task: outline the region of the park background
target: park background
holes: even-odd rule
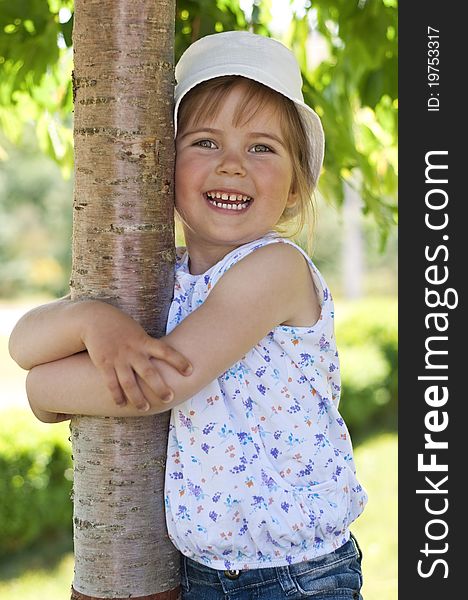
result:
[[[335,296],[337,336],[343,375],[343,392],[340,408],[352,434],[359,478],[369,493],[369,506],[352,528],[364,552],[364,597],[368,600],[394,600],[397,596],[397,384],[396,263],[397,9],[395,0],[262,0],[182,0],[177,3],[176,28],[176,59],[193,40],[216,31],[245,28],[280,39],[294,51],[304,72],[304,96],[322,117],[327,141],[325,164],[317,199],[318,211],[313,257]],[[70,491],[72,470],[67,424],[48,426],[37,422],[30,413],[24,391],[25,373],[10,360],[6,344],[13,325],[27,309],[67,293],[71,259],[73,172],[72,101],[70,84],[72,64],[71,37],[73,2],[69,0],[34,0],[11,2],[0,1],[0,411],[0,598],[30,600],[39,596],[57,600],[68,597],[73,574]]]

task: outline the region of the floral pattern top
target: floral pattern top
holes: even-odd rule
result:
[[[168,333],[204,301],[215,284],[230,267],[258,248],[271,243],[290,243],[305,256],[321,298],[321,316],[312,327],[276,326],[238,362],[194,396],[172,410],[167,457],[165,492],[166,516],[170,539],[184,555],[216,569],[244,569],[285,565],[309,560],[332,551],[349,541],[349,524],[361,514],[367,501],[367,495],[356,478],[351,441],[347,428],[337,409],[340,395],[340,371],[334,333],[334,310],[332,297],[321,275],[307,255],[294,243],[271,232],[263,237],[237,248],[203,274],[190,275],[186,248],[177,248],[176,283],[167,328]]]

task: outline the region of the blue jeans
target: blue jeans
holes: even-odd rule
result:
[[[361,567],[362,553],[355,537],[351,535],[350,540],[341,547],[333,552],[309,561],[282,567],[273,567],[239,571],[223,571],[211,569],[186,557],[182,557],[182,600],[297,600],[308,597],[318,600],[361,600],[362,574]]]

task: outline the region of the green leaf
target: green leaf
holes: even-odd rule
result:
[[[67,47],[71,47],[72,45],[72,35],[74,19],[74,15],[72,14],[71,18],[67,22],[63,23],[60,24],[60,29]]]

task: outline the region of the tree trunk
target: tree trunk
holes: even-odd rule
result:
[[[174,148],[172,115],[175,0],[75,0],[73,81],[75,105],[74,125],[75,165],[73,258],[71,285],[72,298],[94,297],[107,300],[129,313],[153,336],[163,336],[173,289],[174,238],[173,219],[173,176]],[[164,471],[169,413],[159,416],[127,419],[111,418],[74,417],[71,424],[74,464],[74,518],[75,574],[72,595],[75,599],[118,598],[177,599],[179,580],[179,555],[167,537],[163,501]]]

